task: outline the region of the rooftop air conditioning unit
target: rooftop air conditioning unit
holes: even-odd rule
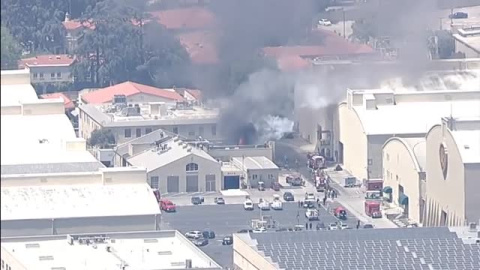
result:
[[[469,231],[472,232],[477,232],[477,223],[473,222],[472,222],[470,223],[469,224]]]

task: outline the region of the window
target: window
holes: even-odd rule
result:
[[[39,73],[39,77],[43,79],[44,78],[44,74],[43,73]]]
[[[268,177],[269,181],[270,180],[274,179],[274,175],[273,174],[269,174]]]
[[[61,78],[62,77],[60,72],[58,72],[56,73],[57,77],[57,78]]]
[[[146,128],[145,133],[146,134],[148,134],[152,132],[152,128]]]
[[[253,174],[252,177],[253,180],[255,180],[259,177],[255,174]]]
[[[212,128],[212,135],[215,136],[216,136],[217,130],[216,125],[213,125]]]
[[[38,78],[38,73],[33,73],[33,78],[36,78],[34,79]]]
[[[186,170],[187,172],[198,171],[198,164],[194,163],[190,163],[186,165]]]
[[[131,129],[125,129],[125,135],[124,133],[125,137],[126,138],[130,138],[131,136]]]
[[[51,78],[55,78],[55,73],[51,73]]]
[[[141,130],[142,129],[138,128],[136,130],[136,137],[140,137],[141,135]]]
[[[153,176],[152,175],[150,184],[152,189],[158,189],[159,187],[159,177],[157,176]]]
[[[204,134],[204,127],[199,127],[199,136],[203,136]]]
[[[178,127],[173,127],[173,132],[174,134],[178,134]]]

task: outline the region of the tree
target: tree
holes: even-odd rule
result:
[[[114,135],[111,130],[105,129],[96,129],[98,130],[94,130],[91,134],[91,137],[89,138],[88,143],[90,146],[94,146],[102,148],[107,148],[115,144],[115,139]]]
[[[1,26],[1,69],[13,69],[17,68],[17,63],[20,58],[21,54],[20,46],[10,33],[7,27]]]

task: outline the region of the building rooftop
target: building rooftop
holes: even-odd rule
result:
[[[48,163],[26,164],[15,164],[9,165],[1,164],[1,175],[16,175],[39,174],[64,173],[89,172],[93,172],[97,171],[101,168],[106,167],[100,162],[96,160],[95,161],[85,162],[70,162]]]
[[[28,269],[48,270],[55,269],[65,269],[74,270],[87,269],[98,270],[102,269],[149,270],[163,270],[186,269],[186,260],[191,260],[192,268],[208,270],[221,269],[219,265],[177,231],[155,231],[153,232],[141,232],[106,234],[80,234],[64,236],[50,236],[22,238],[3,238],[1,243],[3,256],[3,249]],[[98,239],[95,244],[84,244],[87,239],[94,239]],[[73,244],[68,243],[73,240]],[[126,268],[121,268],[122,264]]]
[[[152,103],[140,104],[140,113],[133,113],[133,115],[127,115],[127,116],[114,106],[109,104],[101,105],[94,105],[90,104],[82,105],[79,108],[88,115],[95,121],[105,127],[120,127],[143,126],[174,125],[205,124],[217,124],[219,110],[215,109],[197,106],[193,106],[184,108],[169,106],[166,104],[161,104],[160,107],[164,106],[165,109],[160,109],[160,112],[154,113],[152,109]]]
[[[453,35],[455,39],[476,52],[476,53],[480,54],[480,26],[476,26],[478,27],[474,27],[459,29],[458,31],[459,33]]]
[[[2,187],[1,192],[1,220],[45,219],[58,218],[92,217],[107,216],[148,215],[160,214],[160,210],[157,202],[150,188],[147,184],[121,184],[103,185],[88,184],[84,185],[62,185],[19,187]]]
[[[270,169],[279,169],[278,166],[269,159],[267,157],[261,156],[259,157],[243,157],[245,158],[239,157],[233,157],[232,160],[237,164],[242,164],[243,167],[248,170]]]
[[[188,8],[170,9],[161,11],[151,12],[152,17],[156,19],[158,23],[162,25],[166,28],[170,30],[180,30],[184,31],[187,30],[204,29],[209,28],[214,26],[215,22],[215,15],[209,10],[205,8],[197,7],[190,7]]]
[[[63,100],[66,109],[74,109],[75,107],[75,105],[73,101],[63,93],[59,92],[58,93],[54,93],[46,94],[39,96],[43,99],[57,99],[59,98]]]
[[[464,163],[480,163],[480,127],[475,130],[455,130],[451,132],[456,142],[461,155],[462,159]]]
[[[63,66],[70,66],[75,62],[75,58],[69,55],[64,54],[62,55],[40,55],[33,57],[19,60],[19,66],[20,68],[31,67],[40,67]]]
[[[36,94],[35,90],[31,84],[21,84],[3,85],[2,83],[0,92],[1,94],[1,107],[12,106],[18,106],[24,102],[29,102],[33,101],[38,100],[37,94]]]
[[[173,138],[176,135],[161,129],[157,129],[149,133],[137,138],[135,138],[124,143],[118,145],[115,149],[115,151],[118,155],[123,156],[127,155],[129,152],[130,145],[134,144],[151,144],[153,148],[154,147],[156,142],[164,142]]]
[[[278,269],[294,270],[317,269],[348,269],[352,270],[369,269],[373,270],[380,269],[384,270],[403,269],[423,269],[427,270],[436,269],[480,269],[480,244],[465,244],[456,234],[445,227],[436,228],[404,228],[361,230],[320,231],[307,231],[280,233],[244,234],[236,234],[239,238],[251,246],[274,263],[278,265]]]
[[[196,156],[210,161],[216,163],[218,163],[220,168],[220,163],[203,150],[199,148],[189,145],[181,140],[175,138],[161,143],[159,147],[153,146],[149,149],[129,158],[128,161],[131,165],[136,166],[145,167],[148,173],[156,169],[183,158],[190,156]]]
[[[128,97],[136,95],[141,93],[144,94],[164,98],[167,100],[178,101],[183,101],[183,97],[178,94],[174,89],[162,89],[129,81],[104,88],[89,92],[85,94],[80,98],[87,103],[94,104],[111,103],[113,100],[115,95],[124,95]]]

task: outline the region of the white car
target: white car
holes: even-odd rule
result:
[[[262,233],[266,231],[266,229],[264,227],[260,227],[251,231],[254,233]]]
[[[328,230],[338,230],[338,225],[336,223],[332,223],[328,226]]]
[[[316,200],[315,195],[312,193],[307,193],[305,196],[305,200],[314,201]]]
[[[330,21],[326,19],[321,19],[318,21],[318,25],[325,26],[330,26],[332,25],[331,21]]]
[[[258,207],[262,210],[270,210],[270,206],[271,206],[269,202],[265,200],[260,199],[262,200],[259,201]]]
[[[350,229],[350,227],[346,224],[341,224],[340,228],[341,230]]]
[[[271,207],[274,210],[281,210],[283,209],[283,205],[281,201],[280,200],[276,200],[272,202]]]
[[[188,238],[193,239],[197,239],[202,237],[203,236],[202,232],[198,231],[190,231],[185,234],[185,236]]]
[[[246,200],[244,203],[244,210],[254,210],[254,205],[252,201],[250,200]]]

